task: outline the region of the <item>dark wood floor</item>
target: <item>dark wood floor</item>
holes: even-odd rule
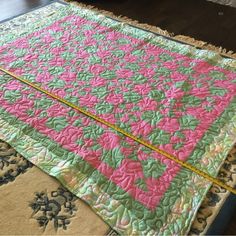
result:
[[[140,22],[158,26],[176,34],[181,34],[186,35],[208,42],[210,42],[215,45],[224,47],[230,50],[236,51],[236,8],[234,8],[209,2],[205,0],[131,0],[83,0],[80,2],[89,3],[102,9],[105,9],[113,12],[118,15],[123,15],[140,21]]]
[[[181,34],[190,36],[228,49],[236,52],[236,8],[233,8],[216,4],[202,0],[80,0],[87,4],[91,4],[99,8],[111,11],[118,15],[123,15],[139,21],[145,23],[158,26],[176,34]],[[52,1],[53,0],[0,0],[0,21],[14,16]],[[235,215],[224,233],[226,235],[236,235],[236,212]]]
[[[23,13],[37,7],[49,3],[47,2],[52,2],[52,0],[0,0],[0,21],[1,21]]]

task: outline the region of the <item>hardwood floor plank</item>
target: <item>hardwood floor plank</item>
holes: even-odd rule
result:
[[[52,0],[0,0],[0,21],[7,19],[12,17],[23,13],[39,6],[52,2]]]

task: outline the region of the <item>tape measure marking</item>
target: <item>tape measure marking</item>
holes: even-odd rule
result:
[[[15,79],[37,90],[66,105],[95,120],[109,127],[139,143],[160,154],[184,167],[189,170],[195,173],[211,182],[225,189],[234,194],[236,194],[236,189],[235,189],[230,186],[225,184],[216,178],[211,176],[208,174],[189,164],[178,159],[178,158],[163,150],[158,148],[151,144],[137,137],[132,134],[127,132],[119,127],[111,123],[110,123],[94,114],[80,107],[79,107],[72,103],[46,90],[37,85],[26,80],[18,76],[11,72],[0,67],[0,71],[4,72],[4,73],[9,75]]]

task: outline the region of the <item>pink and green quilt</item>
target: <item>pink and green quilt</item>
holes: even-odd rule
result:
[[[0,67],[5,69],[96,115],[147,142],[175,156],[212,176],[216,176],[225,158],[235,141],[236,133],[236,60],[224,58],[212,52],[191,47],[117,21],[86,9],[58,4],[57,12],[42,20],[20,28],[6,35],[0,35]],[[0,72],[0,138],[8,142],[26,158],[50,175],[55,177],[67,188],[90,205],[99,216],[121,234],[136,235],[174,235],[187,234],[198,208],[211,184],[208,180],[182,167],[173,161],[58,101]]]

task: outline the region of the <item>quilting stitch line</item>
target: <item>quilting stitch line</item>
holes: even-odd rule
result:
[[[193,166],[192,165],[178,159],[178,158],[163,150],[158,148],[155,146],[139,138],[132,134],[127,132],[119,127],[107,121],[88,111],[52,93],[46,90],[35,84],[28,81],[1,67],[0,66],[0,71],[25,84],[35,89],[40,92],[45,94],[58,101],[66,105],[95,120],[107,126],[139,143],[158,153],[175,162],[181,166],[195,173],[213,183],[223,188],[236,195],[236,189],[235,189],[230,186],[225,184],[216,178],[211,176],[203,171]]]

